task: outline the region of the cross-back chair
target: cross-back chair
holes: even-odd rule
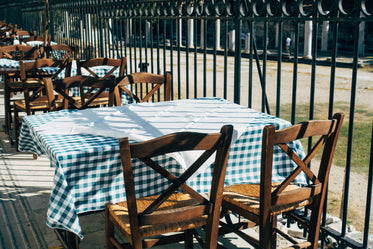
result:
[[[62,98],[64,103],[63,106],[64,109],[84,109],[94,107],[96,106],[91,104],[95,102],[97,98],[99,98],[102,93],[108,90],[107,95],[106,102],[100,99],[100,104],[107,106],[114,106],[114,97],[115,77],[113,76],[103,79],[99,79],[94,77],[77,75],[72,77],[67,77],[63,79],[59,79],[52,82],[51,80],[47,79],[45,84],[48,89],[48,96],[53,96],[53,91],[58,93],[58,95]],[[73,96],[71,93],[73,88],[88,88],[93,92],[84,92],[79,95],[81,96]]]
[[[35,35],[36,32],[31,32],[23,30],[18,30],[20,31],[16,31],[15,34],[17,36],[21,39],[21,38],[28,37]]]
[[[167,72],[163,75],[156,74],[144,72],[137,72],[128,75],[121,80],[117,85],[115,94],[117,105],[121,105],[121,100],[122,92],[124,92],[135,102],[146,102],[150,100],[158,93],[157,99],[167,101],[171,100],[171,87],[172,77],[171,73]],[[163,92],[158,92],[162,86],[164,87]]]
[[[231,125],[224,125],[219,133],[205,133],[181,132],[167,135],[144,142],[129,144],[128,138],[120,138],[119,142],[125,186],[126,197],[127,201],[115,204],[110,203],[106,204],[106,224],[105,228],[106,240],[106,248],[122,248],[119,241],[114,235],[115,226],[123,234],[128,241],[125,248],[144,248],[173,243],[185,239],[185,248],[190,248],[193,242],[193,229],[199,227],[205,226],[206,238],[204,248],[217,248],[217,237],[220,213],[221,197],[233,128]],[[136,197],[136,176],[134,176],[132,160],[139,160],[155,171],[155,173],[167,179],[170,184],[161,194],[155,196],[141,197]],[[178,177],[161,165],[154,157],[176,152],[202,150],[201,156]],[[216,151],[211,191],[208,198],[198,193],[188,186],[187,181],[209,157],[214,155]],[[160,238],[152,236],[162,235],[172,232],[181,232],[185,233]],[[158,183],[156,180],[152,182],[155,188]]]
[[[6,79],[4,82],[4,99],[5,111],[7,127],[7,132],[10,137],[10,126],[12,122],[13,106],[14,99],[14,94],[22,91],[22,84],[20,84],[19,74],[16,69],[16,71],[8,73],[7,72]],[[33,60],[37,58],[39,53],[38,48],[29,46],[21,45],[11,45],[0,47],[0,58],[15,60],[19,61],[20,60]],[[11,143],[13,141],[10,139]]]
[[[99,79],[105,79],[109,78],[113,76],[122,78],[124,75],[127,60],[125,56],[119,59],[103,58],[96,58],[88,60],[83,61],[77,60],[77,75],[84,75],[92,77]],[[100,95],[95,97],[95,100],[90,103],[91,106],[101,106],[106,104],[108,100],[109,96],[109,92],[105,91],[100,93]],[[80,96],[89,96],[92,94],[97,94],[94,92],[95,88],[80,87]]]
[[[39,55],[39,49],[36,47],[29,46],[23,45],[8,45],[10,46],[6,46],[0,47],[0,58],[4,58],[16,60],[35,60]]]
[[[224,188],[222,207],[246,218],[253,222],[253,224],[259,226],[259,240],[256,239],[241,231],[235,230],[232,226],[222,223],[225,229],[235,232],[257,248],[265,249],[276,248],[276,234],[279,234],[288,239],[294,244],[292,248],[317,248],[319,235],[321,217],[326,194],[328,181],[333,157],[344,116],[342,113],[336,113],[331,120],[316,120],[304,122],[280,130],[276,130],[274,125],[264,126],[262,144],[261,167],[261,173],[260,184],[240,184],[228,186]],[[308,240],[305,242],[299,242],[287,235],[276,227],[277,215],[283,213],[296,209],[302,207],[307,207],[311,212],[311,217],[310,222],[304,222],[308,230]],[[282,182],[272,182],[272,178],[273,154],[275,149],[280,149],[297,165],[292,173]],[[310,137],[319,138],[303,161],[287,144],[296,140]],[[293,180],[301,173],[310,181],[301,186],[294,184]],[[310,162],[318,152],[321,153],[321,160],[318,168],[313,163],[311,171]]]
[[[33,35],[32,36],[23,38],[20,39],[20,42],[23,43],[27,44],[27,45],[32,42],[41,42],[39,43],[43,42],[43,43],[45,42],[45,38],[41,36]],[[49,45],[51,41],[51,36],[48,36],[46,41],[46,45]]]
[[[71,46],[64,44],[54,44],[56,45],[51,45],[43,46],[42,49],[41,53],[42,53],[44,57],[56,60],[66,60],[71,59],[76,60],[78,59],[79,47],[78,45],[72,46]]]
[[[23,93],[24,98],[15,100],[14,103],[14,129],[16,142],[18,141],[20,124],[22,119],[18,116],[20,112],[24,112],[29,115],[39,111],[45,112],[60,108],[62,108],[62,102],[54,108],[51,106],[45,93],[46,92],[43,80],[45,78],[55,79],[59,77],[60,73],[65,69],[65,77],[69,76],[70,67],[71,65],[66,61],[55,61],[51,59],[37,59],[37,60],[28,62],[20,61],[20,81],[9,83],[14,84],[16,88],[21,88]]]

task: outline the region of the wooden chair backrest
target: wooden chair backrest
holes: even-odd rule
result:
[[[72,46],[71,46],[64,44],[55,44],[57,45],[52,45],[44,46],[43,45],[41,53],[45,56],[43,57],[50,58],[56,60],[65,60],[72,59],[76,60],[78,59],[79,47],[78,45]]]
[[[6,58],[16,60],[34,60],[38,57],[39,53],[39,49],[36,47],[29,46],[23,45],[8,45],[10,46],[6,46],[0,47],[0,58]]]
[[[210,226],[218,228],[223,187],[227,162],[233,129],[232,125],[226,125],[221,128],[220,133],[207,133],[181,132],[167,135],[147,141],[138,143],[129,144],[129,138],[121,138],[119,141],[126,195],[132,236],[139,238],[140,234],[139,226],[150,224],[173,223],[188,220],[205,215],[209,216],[208,226]],[[169,186],[155,199],[151,203],[143,212],[139,213],[136,201],[136,194],[135,181],[139,180],[134,176],[132,164],[132,159],[137,159],[142,161],[147,166],[169,182]],[[189,151],[198,150],[202,151],[201,156],[194,162],[178,177],[154,160],[157,156],[175,152]],[[214,170],[209,199],[197,192],[187,185],[187,181],[201,166],[211,156],[215,154]],[[162,211],[157,209],[160,205],[172,195],[180,190],[187,193],[199,202],[199,205],[186,206],[172,210]],[[152,181],[153,187],[157,187],[158,181]]]
[[[32,36],[20,39],[20,42],[26,43],[28,42],[37,41],[44,42],[44,37],[35,35],[32,35]],[[49,45],[51,40],[51,36],[48,36],[47,39],[47,44],[45,45]]]
[[[15,34],[16,35],[20,37],[25,36],[30,36],[35,35],[34,32],[24,31],[26,30],[19,30],[21,31],[16,31]]]
[[[119,72],[118,77],[123,77],[126,65],[127,60],[125,56],[120,59],[102,58],[96,58],[84,61],[80,61],[80,59],[77,63],[77,73],[78,75],[82,75],[82,71],[83,67],[92,77],[100,78],[104,79],[110,77],[113,73],[113,72],[119,68]],[[100,77],[94,72],[89,68],[93,67],[97,67],[95,66],[112,66],[112,69],[108,72],[102,77]]]
[[[28,62],[20,61],[20,78],[22,85],[23,90],[26,109],[26,113],[30,113],[30,104],[41,96],[45,90],[45,85],[43,85],[43,79],[48,78],[52,79],[56,78],[61,71],[65,68],[65,76],[68,75],[69,70],[70,70],[69,66],[67,62],[55,61],[51,59],[40,59],[40,58],[36,60]],[[49,67],[58,68],[58,70],[52,74],[47,73],[40,68]],[[30,89],[32,89],[32,94],[30,93]]]
[[[99,79],[94,77],[86,76],[79,76],[68,77],[53,81],[49,78],[44,79],[44,84],[47,90],[47,96],[54,97],[54,91],[61,95],[64,99],[65,104],[63,109],[85,109],[90,107],[89,105],[97,98],[98,98],[100,94],[109,89],[107,104],[106,102],[105,105],[110,106],[114,106],[114,95],[115,77],[111,77],[104,79]],[[70,95],[70,88],[88,88],[91,90],[80,94],[80,99]]]
[[[20,61],[20,77],[22,81],[27,81],[28,79],[33,78],[41,79],[45,77],[49,77],[53,79],[57,78],[60,73],[65,69],[65,77],[68,77],[70,72],[69,72],[71,65],[71,61],[58,61],[50,59],[44,59],[40,58],[33,61],[24,62],[26,61]],[[39,69],[44,67],[48,67],[59,68],[52,74],[48,74],[44,71]]]
[[[264,209],[268,210],[274,207],[298,202],[304,200],[310,199],[319,196],[322,202],[325,197],[326,189],[331,166],[336,144],[342,124],[344,115],[340,113],[336,113],[331,120],[314,120],[300,123],[281,130],[275,130],[275,126],[271,125],[266,126],[263,131],[262,150],[261,181],[261,190],[260,202]],[[272,177],[273,153],[276,145],[288,155],[288,156],[297,166],[291,174],[280,184],[275,189],[271,189]],[[303,160],[287,145],[295,140],[311,137],[319,137],[318,141],[314,144],[307,156]],[[285,189],[302,171],[309,181],[308,186],[303,187],[295,191],[284,191]],[[319,168],[312,164],[312,171],[309,167],[312,160],[319,150],[322,154]],[[318,169],[318,174],[313,173]]]
[[[150,101],[150,98],[154,96],[162,86],[164,86],[163,97],[162,94],[158,94],[158,101],[162,100],[167,101],[171,100],[171,88],[172,78],[171,73],[167,72],[165,75],[161,75],[144,72],[138,72],[127,75],[123,78],[117,85],[115,93],[116,105],[120,105],[122,91],[126,92],[136,103]],[[141,84],[146,85],[148,86],[141,86]],[[130,86],[131,90],[127,87]]]

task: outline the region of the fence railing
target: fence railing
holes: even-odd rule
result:
[[[373,231],[370,221],[371,199],[372,194],[373,142],[372,122],[373,104],[372,94],[373,84],[369,77],[369,71],[361,67],[373,60],[369,56],[373,54],[373,2],[365,0],[306,0],[302,1],[288,0],[178,0],[171,1],[157,0],[150,1],[105,0],[49,0],[50,14],[49,32],[55,42],[80,45],[80,58],[85,59],[93,57],[128,57],[127,72],[146,71],[161,73],[169,70],[173,76],[173,99],[213,96],[225,98],[246,106],[289,119],[293,124],[301,119],[330,118],[336,110],[343,110],[348,117],[344,127],[344,138],[339,145],[343,151],[336,156],[335,164],[345,168],[343,193],[339,196],[340,216],[342,223],[339,231],[323,228],[324,241],[331,237],[335,239],[337,247],[367,248],[369,231]],[[44,34],[44,5],[39,2],[0,6],[0,14],[8,22],[14,22],[28,30],[34,30]],[[350,192],[350,175],[357,170],[366,176],[364,191],[366,202],[361,216],[352,217],[349,202],[354,193]],[[359,241],[347,237],[347,229],[351,219],[361,224],[362,237]]]

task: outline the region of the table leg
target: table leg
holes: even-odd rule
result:
[[[54,230],[62,244],[65,249],[79,249],[80,247],[80,239],[73,233],[72,232],[61,229],[54,229]]]
[[[5,132],[6,132],[9,137],[10,135],[10,124],[11,120],[10,113],[10,93],[8,83],[9,79],[7,74],[3,74],[4,92],[4,100],[5,118]]]

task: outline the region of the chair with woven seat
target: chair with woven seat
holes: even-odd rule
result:
[[[78,75],[94,77],[98,79],[106,79],[113,76],[122,78],[124,75],[127,59],[126,57],[123,57],[119,59],[103,58],[96,58],[88,60],[83,61],[79,60],[77,62],[77,73]],[[102,106],[106,104],[108,100],[109,96],[109,92],[105,91],[98,96],[94,98],[96,99],[89,105],[94,106]],[[94,94],[93,90],[86,87],[80,89],[80,95],[90,96],[90,94]]]
[[[344,117],[342,113],[336,113],[331,120],[316,120],[304,122],[276,131],[274,125],[268,125],[264,127],[262,140],[261,173],[260,184],[242,184],[232,185],[224,188],[222,207],[248,219],[252,226],[259,225],[259,240],[235,228],[231,222],[221,223],[226,231],[235,232],[256,248],[267,249],[276,248],[276,234],[279,234],[294,244],[292,248],[317,248],[323,206],[325,199],[330,169],[337,141]],[[307,207],[311,212],[310,222],[304,222],[308,230],[308,240],[300,243],[283,232],[276,227],[277,215],[294,210],[301,207]],[[282,182],[272,182],[273,153],[275,149],[281,149],[296,165],[292,173]],[[287,144],[293,141],[312,137],[320,137],[309,151],[308,155],[302,160]],[[309,168],[311,160],[318,152],[322,154],[319,167],[311,166],[316,173]],[[301,186],[294,184],[293,180],[302,173],[308,181]]]
[[[46,112],[62,108],[62,102],[54,108],[51,106],[47,96],[43,81],[44,78],[50,78],[51,80],[57,78],[64,69],[65,71],[65,77],[69,76],[70,66],[71,66],[68,61],[55,61],[51,59],[37,59],[37,60],[28,62],[20,61],[20,81],[9,82],[10,87],[21,89],[25,98],[14,100],[14,131],[16,142],[18,141],[20,124],[22,118],[19,117],[19,112],[25,112],[28,116],[36,112]]]
[[[167,101],[171,100],[171,89],[172,77],[171,73],[167,72],[163,75],[156,74],[144,72],[137,72],[128,75],[121,80],[117,85],[115,94],[117,105],[121,105],[121,98],[123,91],[130,97],[132,101],[137,103],[151,101],[149,100]],[[162,86],[164,87],[163,91],[159,91]]]
[[[106,224],[105,228],[106,248],[145,248],[172,243],[184,240],[186,249],[193,245],[194,228],[205,227],[206,235],[204,248],[217,248],[217,237],[220,214],[221,198],[233,128],[230,124],[222,127],[220,133],[205,133],[181,132],[167,135],[144,142],[129,144],[129,138],[123,138],[119,140],[125,186],[126,201],[115,204],[110,203],[106,204]],[[134,173],[136,166],[132,165],[133,161],[140,160],[149,170],[153,170],[170,184],[158,195],[143,197],[136,197],[137,186],[139,180]],[[208,158],[215,154],[214,169],[210,195],[208,199],[188,186],[186,182]],[[165,157],[169,153],[188,153],[185,151],[201,151],[201,156],[182,173],[177,177],[171,172],[167,171],[167,164],[158,165],[162,160],[157,160],[161,154]],[[114,235],[115,227],[124,234],[128,242],[121,245],[119,240]],[[155,189],[161,180],[154,180],[149,183],[151,189]],[[164,234],[174,232],[170,236]],[[162,238],[156,235],[163,235]]]
[[[38,48],[36,47],[29,46],[23,45],[8,45],[10,46],[6,46],[0,47],[0,58],[5,58],[15,60],[34,60],[39,57],[40,52]]]
[[[6,74],[6,83],[4,86],[4,100],[7,132],[10,137],[10,126],[12,122],[13,106],[14,98],[14,94],[18,92],[22,92],[22,88],[21,84],[13,83],[14,82],[20,82],[19,73],[17,71]],[[40,52],[38,48],[29,46],[21,45],[11,45],[7,46],[0,47],[0,58],[14,60],[14,61],[25,60],[33,60],[37,58]],[[12,139],[9,140],[13,143]],[[9,81],[12,84],[8,84]]]

